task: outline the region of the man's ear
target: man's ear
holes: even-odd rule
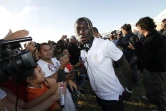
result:
[[[33,78],[31,77],[27,77],[26,82],[30,83],[31,81],[32,83]]]

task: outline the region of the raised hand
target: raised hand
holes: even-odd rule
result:
[[[11,40],[25,37],[25,36],[29,35],[29,31],[25,30],[19,30],[13,33],[12,32],[10,29],[8,33],[4,38],[6,40]]]
[[[34,53],[32,52],[36,49],[35,44],[35,43],[31,41],[32,42],[28,42],[28,44],[26,43],[24,44],[24,48],[32,53]]]
[[[64,55],[62,61],[61,65],[65,68],[65,67],[69,62],[69,57],[66,55]]]

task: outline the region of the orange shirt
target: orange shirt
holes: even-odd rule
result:
[[[41,84],[42,88],[29,87],[29,85],[26,89],[27,93],[27,100],[28,102],[36,98],[45,93],[48,89],[44,83]],[[55,102],[49,109],[51,110],[52,109],[56,106],[57,103]]]
[[[27,95],[26,89],[27,85],[19,82],[18,87],[18,95],[19,99],[21,99],[25,102],[27,102],[26,94]],[[13,94],[17,95],[17,92],[16,83],[10,80],[7,81],[1,84],[2,86],[3,87],[9,89],[11,91],[12,91]]]

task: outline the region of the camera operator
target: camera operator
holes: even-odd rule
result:
[[[59,83],[58,83],[49,89],[45,94],[45,95],[39,97],[32,101],[27,103],[19,98],[14,94],[13,90],[10,91],[10,90],[5,87],[2,87],[2,82],[7,82],[10,77],[14,80],[12,84],[10,84],[11,88],[11,89],[17,90],[18,94],[17,96],[19,96],[20,93],[18,89],[19,89],[19,77],[17,71],[17,70],[22,71],[24,70],[18,70],[21,68],[26,68],[25,64],[29,65],[31,64],[31,68],[34,67],[35,64],[34,63],[33,57],[28,55],[30,53],[26,52],[23,52],[23,54],[15,56],[9,55],[9,57],[3,48],[7,44],[5,43],[9,43],[9,45],[11,45],[10,43],[13,42],[11,43],[19,42],[20,39],[18,38],[23,38],[23,37],[28,35],[28,31],[22,30],[12,33],[10,30],[9,32],[5,38],[5,40],[2,40],[0,46],[1,50],[0,54],[1,56],[0,65],[1,63],[0,72],[0,78],[1,76],[0,83],[0,89],[2,89],[0,92],[0,97],[4,97],[0,99],[0,105],[2,104],[5,106],[2,106],[3,110],[5,109],[3,107],[7,108],[4,110],[8,111],[12,111],[15,109],[17,109],[19,111],[35,111],[39,110],[44,111],[56,101],[59,99],[60,94],[58,88],[59,90]],[[6,57],[2,56],[6,53]],[[26,56],[25,58],[21,57],[25,55]],[[6,40],[11,40],[13,41],[5,41]],[[17,98],[17,102],[16,103],[16,98]],[[15,39],[17,39],[18,40],[13,40]],[[24,39],[24,40],[28,40],[26,39]],[[30,67],[26,67],[29,68],[30,68]],[[10,72],[13,71],[15,72]],[[29,40],[29,37],[28,39]],[[14,60],[16,61],[13,61]],[[8,63],[9,62],[11,63]],[[2,94],[4,95],[1,95]]]
[[[133,82],[136,86],[138,83],[138,79],[137,70],[136,63],[133,58],[135,57],[135,55],[134,51],[128,48],[129,42],[132,38],[136,36],[136,35],[133,34],[131,30],[131,25],[129,24],[125,24],[121,27],[122,31],[122,32],[124,36],[123,38],[118,40],[117,43],[117,45],[121,46],[123,49],[124,56],[125,56],[130,65],[132,72],[132,76]]]
[[[142,47],[139,47],[136,45],[133,46],[130,42],[129,48],[135,51],[136,55],[141,58],[144,68],[144,73],[143,71],[144,77],[145,87],[147,91],[146,94],[146,96],[142,96],[142,98],[151,100],[151,101],[156,103],[158,106],[159,111],[166,111],[166,69],[166,48],[163,40],[160,34],[155,30],[156,26],[152,18],[148,17],[146,17],[139,19],[139,20],[136,24],[137,27],[139,32],[145,36],[145,39]]]

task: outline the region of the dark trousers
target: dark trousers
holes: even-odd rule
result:
[[[138,83],[138,76],[137,71],[137,67],[138,66],[135,65],[131,66],[132,75],[133,83],[136,84]]]
[[[120,96],[119,101],[115,100],[104,100],[100,98],[97,96],[96,95],[96,99],[99,104],[101,107],[103,111],[124,111],[123,101]]]
[[[159,111],[166,111],[166,72],[149,72],[148,70],[144,70],[144,82],[147,93],[146,95],[151,101],[152,102],[157,104],[158,106]]]

